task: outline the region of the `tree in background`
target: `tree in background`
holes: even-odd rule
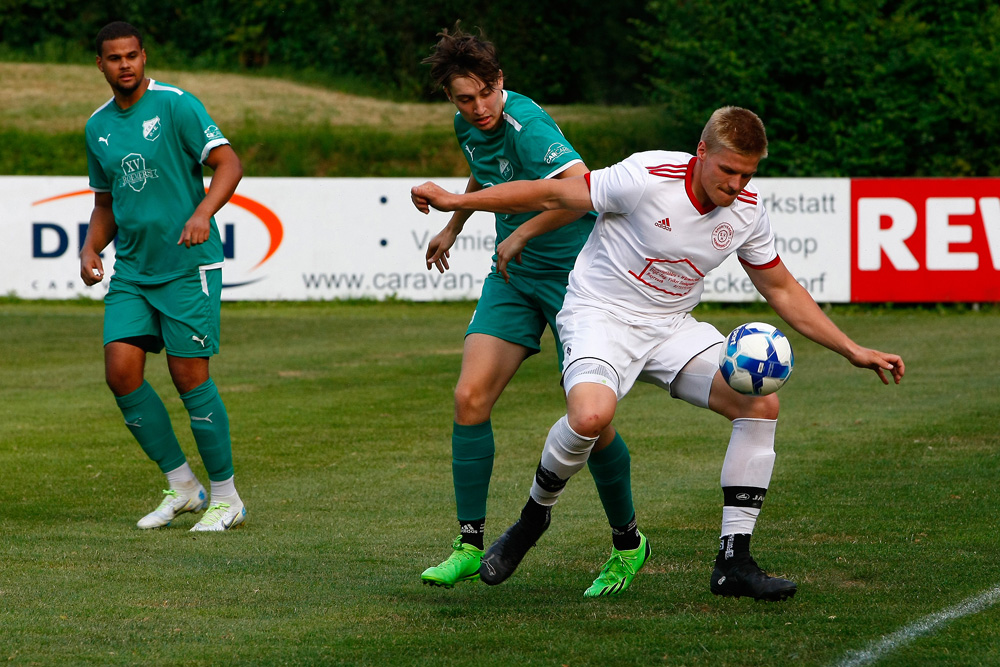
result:
[[[693,138],[705,116],[722,103],[754,108],[767,123],[774,164],[783,176],[1000,176],[1000,119],[994,111],[1000,106],[1000,4],[975,0],[830,0],[763,0],[754,3],[726,0],[699,2],[667,0],[649,2],[651,20],[639,29],[642,50],[652,66],[651,98],[664,104]],[[776,175],[764,161],[760,173]]]
[[[112,20],[127,20],[141,30],[171,66],[230,70],[268,66],[287,71],[362,79],[374,88],[408,99],[440,99],[420,61],[427,56],[438,32],[460,20],[467,31],[481,27],[500,49],[511,88],[548,103],[643,103],[644,62],[636,57],[622,57],[623,47],[631,41],[635,22],[647,18],[640,3],[608,3],[595,0],[577,0],[571,5],[535,2],[527,12],[508,5],[459,2],[455,0],[330,0],[207,0],[160,3],[140,2],[124,7],[94,4],[77,0],[4,0],[0,21],[0,42],[8,56],[17,52],[49,60],[72,60],[91,50],[90,42],[101,26]]]
[[[465,30],[481,27],[499,48],[505,67],[505,85],[545,104],[576,103],[639,105],[664,104],[663,126],[648,136],[647,147],[694,148],[704,118],[722,103],[754,108],[767,123],[774,159],[761,163],[762,176],[1000,176],[1000,50],[1000,5],[994,0],[701,0],[651,0],[641,3],[576,0],[573,4],[540,2],[524,7],[495,3],[464,4],[454,0],[211,0],[150,3],[141,0],[123,9],[77,0],[0,0],[0,57],[53,62],[90,62],[93,36],[107,21],[125,18],[137,26],[156,49],[161,66],[237,71],[256,70],[300,80],[357,84],[354,89],[410,100],[440,100],[420,62],[428,53],[438,31],[461,19]]]

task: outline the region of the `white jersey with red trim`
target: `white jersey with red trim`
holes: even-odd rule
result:
[[[591,172],[587,177],[592,201],[600,216],[570,275],[566,302],[595,302],[626,320],[645,320],[664,315],[691,311],[699,302],[704,289],[704,277],[735,251],[742,262],[756,268],[766,268],[779,262],[774,237],[767,214],[755,188],[749,184],[728,207],[702,208],[694,196],[691,181],[696,157],[684,152],[650,151],[635,154],[613,166]]]

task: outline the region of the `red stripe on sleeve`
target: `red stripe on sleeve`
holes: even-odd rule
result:
[[[780,256],[776,256],[775,258],[768,262],[762,265],[755,265],[750,263],[739,257],[737,258],[741,263],[751,268],[760,270],[765,269],[771,268],[775,266],[781,261]]]

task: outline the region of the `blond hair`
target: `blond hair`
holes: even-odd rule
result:
[[[736,106],[727,106],[718,109],[713,113],[703,129],[701,140],[705,143],[708,153],[724,148],[742,155],[763,158],[767,157],[767,138],[763,122],[754,112]]]

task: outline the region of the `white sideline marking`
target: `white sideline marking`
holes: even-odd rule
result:
[[[1000,584],[989,590],[943,611],[928,616],[885,637],[861,651],[852,651],[839,663],[837,667],[858,667],[873,663],[884,655],[908,643],[920,635],[926,634],[952,620],[977,613],[986,609],[1000,601]]]

